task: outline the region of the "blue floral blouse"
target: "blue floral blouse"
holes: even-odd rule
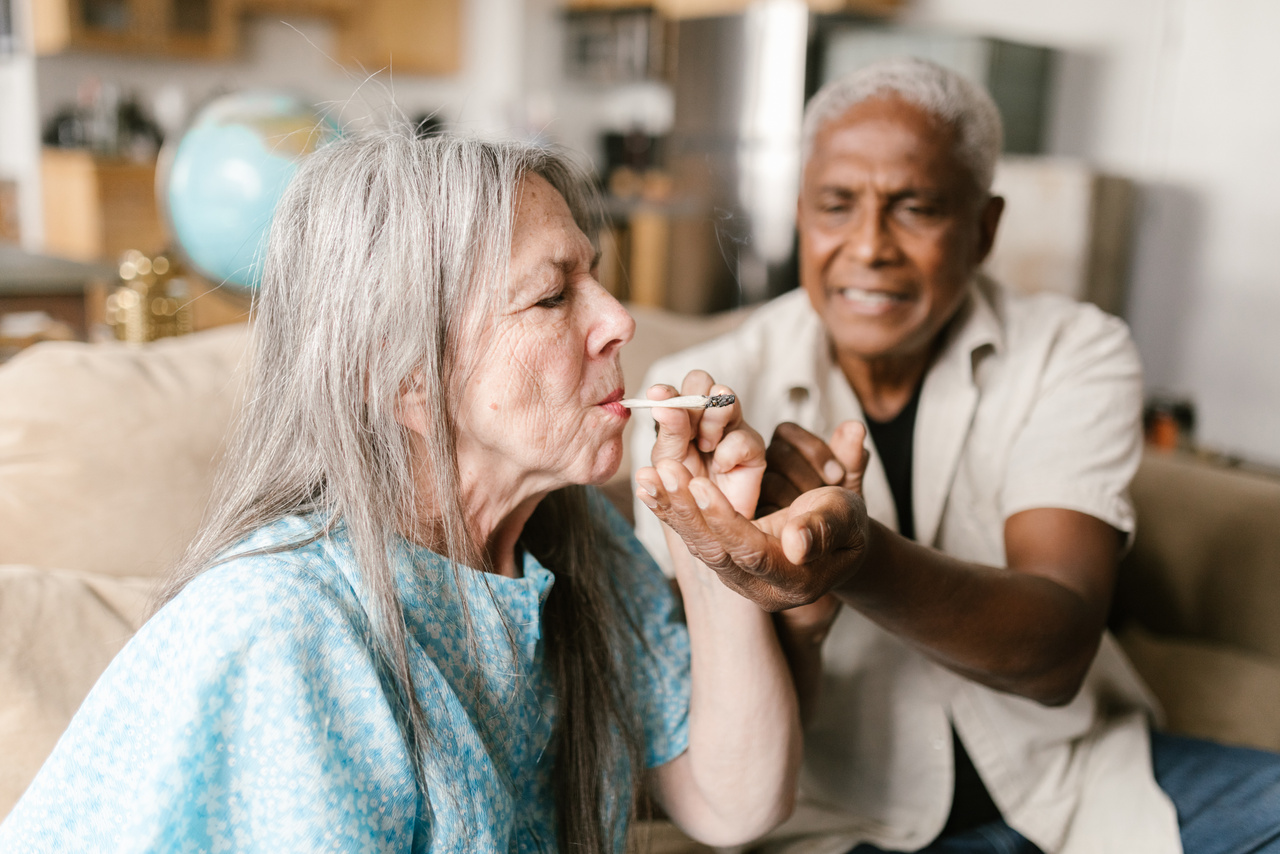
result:
[[[0,851],[83,852],[528,852],[556,850],[556,814],[552,793],[550,743],[557,708],[542,666],[541,613],[554,576],[529,555],[524,558],[523,577],[514,579],[464,569],[456,576],[466,588],[477,645],[468,646],[455,576],[439,555],[404,544],[395,560],[408,625],[411,667],[432,734],[427,799],[420,797],[406,750],[366,637],[366,622],[354,591],[358,581],[349,542],[340,532],[289,551],[234,559],[202,574],[148,622],[110,664],[22,799],[0,828]],[[689,640],[666,581],[620,518],[607,507],[612,527],[631,558],[622,582],[643,632],[634,687],[644,726],[649,767],[671,761],[687,747]],[[295,516],[268,526],[246,541],[253,549],[295,542],[312,535],[311,522]]]

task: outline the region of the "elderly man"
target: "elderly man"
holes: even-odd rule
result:
[[[805,118],[805,164],[798,208],[801,289],[761,308],[735,333],[655,364],[649,382],[670,382],[699,367],[740,392],[749,422],[774,434],[761,508],[785,508],[753,523],[736,515],[711,485],[664,466],[637,483],[637,526],[642,540],[661,558],[664,546],[658,517],[675,527],[726,583],[780,614],[802,696],[813,696],[798,814],[762,845],[769,851],[1142,852],[1246,852],[1280,845],[1280,767],[1273,756],[1150,733],[1151,701],[1104,627],[1119,555],[1134,525],[1127,489],[1140,457],[1141,368],[1125,325],[1095,308],[1055,297],[1017,297],[976,272],[992,246],[1004,201],[988,192],[1002,139],[998,112],[985,92],[954,73],[926,62],[897,59],[830,83],[811,102]],[[634,427],[634,460],[647,461],[654,434],[642,417]]]

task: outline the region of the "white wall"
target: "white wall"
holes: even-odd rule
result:
[[[0,55],[0,134],[0,178],[18,181],[19,224],[24,243],[30,248],[38,248],[41,238],[40,230],[41,208],[38,180],[39,158],[38,137],[33,131],[37,121],[37,110],[34,85],[35,61],[28,47],[24,45],[16,52],[7,56]],[[26,8],[20,2],[15,10],[15,25],[18,32],[26,32]]]
[[[917,0],[903,17],[908,24],[951,27],[1064,49],[1050,131],[1050,152],[1085,157],[1102,167],[1137,179],[1143,186],[1127,316],[1144,359],[1149,389],[1184,395],[1196,404],[1200,421],[1197,438],[1206,446],[1268,464],[1280,465],[1280,169],[1275,165],[1280,146],[1280,5],[1272,0],[1080,0],[1070,3],[1029,3],[1024,0]]]
[[[33,248],[39,245],[41,212],[38,182],[34,179],[39,167],[39,153],[37,139],[32,133],[0,133],[0,178],[17,181],[19,226],[24,244]],[[36,108],[34,92],[34,61],[30,55],[20,54],[8,57],[0,57],[0,115],[5,126],[19,129],[32,127],[36,121]]]

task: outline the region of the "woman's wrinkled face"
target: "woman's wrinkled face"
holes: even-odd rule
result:
[[[541,176],[529,175],[522,183],[514,225],[507,294],[477,345],[483,349],[464,389],[459,420],[458,453],[464,481],[502,488],[517,482],[522,492],[540,492],[571,484],[602,483],[615,473],[622,459],[622,432],[630,413],[618,404],[624,393],[619,351],[634,333],[634,320],[595,278],[596,252],[575,222],[563,197]]]

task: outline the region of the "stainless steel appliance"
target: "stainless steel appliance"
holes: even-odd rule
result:
[[[667,165],[682,203],[680,217],[670,229],[664,302],[667,307],[695,314],[758,302],[794,287],[795,207],[800,175],[801,120],[805,99],[827,80],[889,55],[916,55],[950,66],[989,87],[1006,122],[1006,151],[1033,155],[1043,150],[1043,131],[1052,65],[1051,50],[978,36],[904,29],[863,17],[813,14],[802,0],[758,0],[740,14],[681,20],[669,25],[668,48],[675,107],[674,125],[667,141]]]

